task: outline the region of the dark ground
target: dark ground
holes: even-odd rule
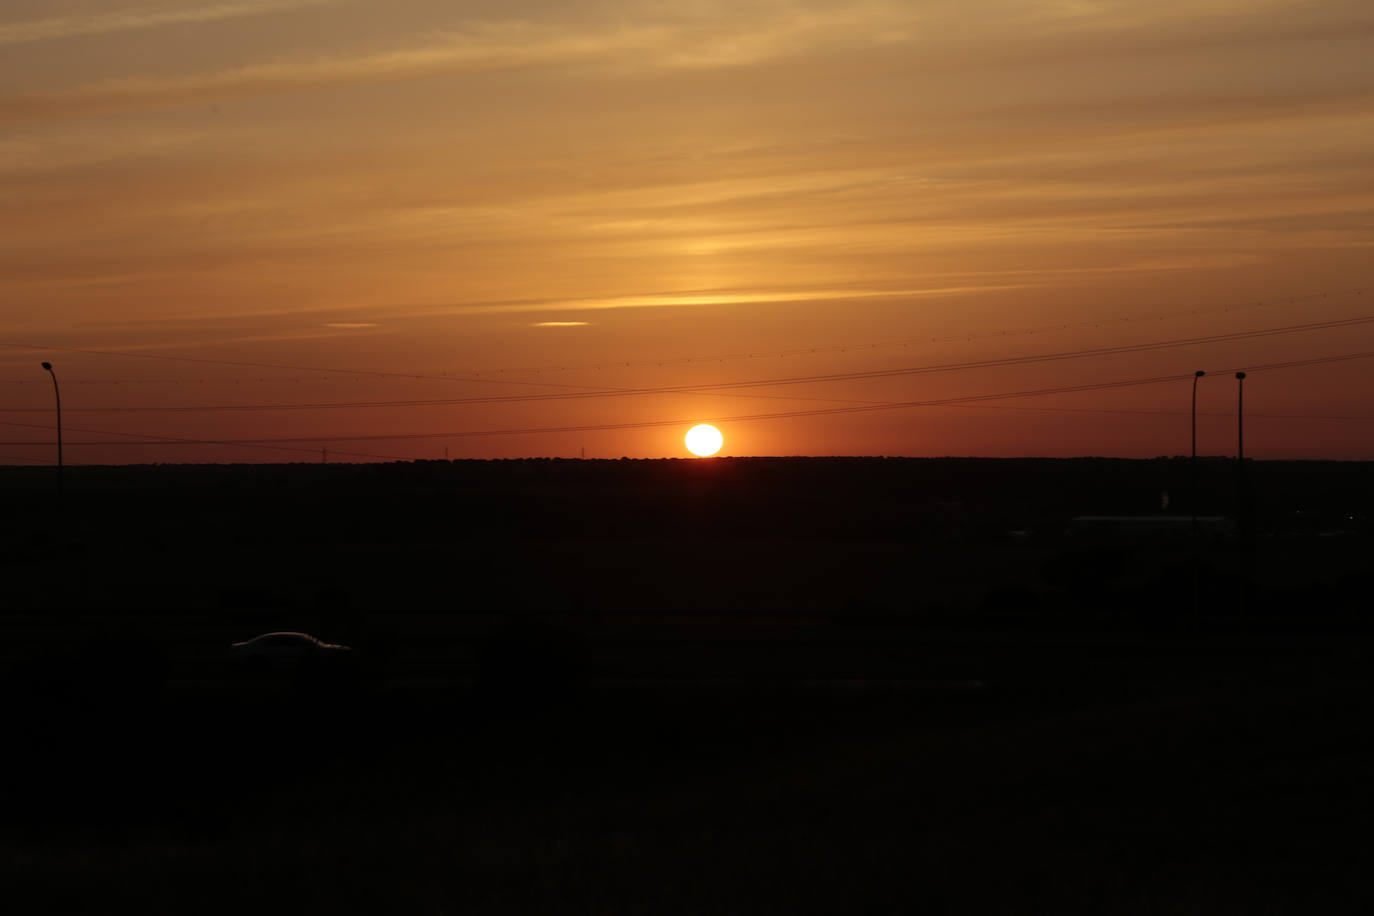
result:
[[[0,887],[22,913],[310,911],[464,913],[1365,913],[1373,900],[1374,629],[1370,616],[1374,465],[1252,462],[1240,487],[1233,463],[1201,461],[1198,512],[1240,522],[1120,523],[1075,524],[1075,515],[1157,515],[1167,490],[1172,514],[1190,513],[1188,461],[1035,460],[730,459],[701,461],[522,461],[345,466],[70,468],[59,504],[51,470],[0,468],[0,664],[6,777],[0,787]],[[350,664],[253,674],[228,663],[227,643],[273,629],[299,629],[355,647]]]

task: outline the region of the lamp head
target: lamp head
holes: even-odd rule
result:
[[[47,361],[43,361],[41,364],[43,369],[50,371],[52,371],[52,367],[51,363]]]
[[[1194,373],[1196,378],[1200,378],[1206,375],[1205,370],[1198,370]]]
[[[1239,380],[1244,380],[1246,377],[1246,373],[1242,371],[1236,373],[1235,377]]]

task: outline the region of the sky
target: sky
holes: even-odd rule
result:
[[[715,421],[729,455],[1170,455],[1189,451],[1191,378],[1198,368],[1199,452],[1235,453],[1236,369],[1246,369],[1246,454],[1261,458],[1374,458],[1374,358],[1329,359],[1374,351],[1374,258],[1374,6],[1363,0],[853,2],[453,2],[449,0],[5,0],[0,5],[0,464],[54,460],[50,360],[60,382],[68,463],[367,460],[393,458],[686,456],[681,436],[694,422]]]

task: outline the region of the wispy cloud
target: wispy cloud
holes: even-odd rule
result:
[[[587,326],[591,323],[584,321],[544,321],[534,323],[532,327],[576,327]]]
[[[193,24],[260,15],[339,2],[335,0],[249,0],[200,6],[183,6],[160,9],[124,9],[82,16],[71,16],[7,23],[0,23],[0,46],[47,40],[105,34],[173,25]]]
[[[337,329],[362,329],[378,327],[378,323],[368,322],[327,322],[322,326]]]
[[[894,25],[913,17],[899,5],[870,2],[833,10],[808,4],[782,4],[718,19],[646,17],[637,21],[545,23],[514,19],[469,24],[461,29],[432,32],[425,44],[337,56],[300,56],[217,71],[154,77],[119,77],[59,89],[18,94],[0,100],[0,118],[19,119],[158,108],[229,96],[265,94],[318,87],[380,83],[470,72],[585,66],[619,69],[694,70],[743,66],[801,53],[825,44],[887,44],[903,35]],[[269,5],[248,4],[203,8],[209,10],[263,10]],[[15,37],[27,34],[19,25],[13,27]],[[44,27],[55,35],[61,34],[56,24]],[[299,0],[302,4],[330,0]]]
[[[721,291],[627,296],[530,303],[497,303],[450,307],[434,310],[434,314],[524,313],[547,311],[682,307],[751,305],[871,299],[897,299],[965,294],[1024,288],[1025,284],[992,284],[920,289],[812,289],[757,291]],[[542,322],[535,326],[562,326],[587,322]]]
[[[273,58],[219,70],[118,76],[57,88],[27,91],[0,98],[0,119],[17,120],[163,108],[230,97],[270,94],[314,88],[404,81],[444,75],[508,70],[582,68],[617,75],[648,71],[697,71],[748,66],[848,49],[909,46],[905,70],[966,69],[970,55],[998,65],[1035,58],[1057,61],[1184,48],[1201,42],[1240,45],[1369,34],[1374,18],[1350,0],[1340,0],[1294,24],[1275,14],[1259,24],[1244,12],[1255,0],[1212,3],[1200,21],[1189,4],[1165,3],[1143,6],[1123,3],[1055,0],[1039,4],[989,1],[973,28],[962,4],[867,0],[843,5],[785,1],[721,5],[703,2],[679,9],[633,6],[624,16],[608,17],[570,9],[536,17],[463,22],[460,26],[425,30],[393,46],[329,55],[307,47]],[[253,15],[333,2],[338,0],[244,0],[197,7],[138,11],[0,25],[0,44]],[[1268,0],[1263,4],[1280,11],[1293,5],[1294,0]],[[956,86],[950,97],[961,98],[964,90]]]
[[[598,41],[575,36],[539,36],[533,27],[515,24],[448,38],[428,46],[351,56],[279,61],[172,77],[127,77],[0,99],[0,117],[27,118],[159,108],[236,95],[255,95],[317,87],[394,81],[450,73],[519,68],[533,65],[574,61],[615,50],[612,46],[631,47],[645,43],[645,36],[629,33]]]

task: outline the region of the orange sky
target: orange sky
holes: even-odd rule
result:
[[[1374,323],[1091,358],[720,391],[702,386],[972,362],[1244,332],[1374,315],[1370,249],[1374,236],[1374,9],[1368,2],[1027,2],[494,2],[318,0],[8,1],[0,13],[0,385],[0,462],[51,459],[51,384],[37,363],[52,360],[63,386],[69,462],[319,460],[319,449],[408,457],[684,455],[681,434],[697,420],[1023,392],[1374,351]],[[722,421],[727,454],[1160,455],[1188,450],[1188,382],[1176,382],[945,406]],[[1246,383],[1248,455],[1374,459],[1374,418],[1374,404],[1374,358],[1253,372]],[[1200,387],[1200,451],[1232,452],[1235,381],[1213,376]],[[380,402],[412,405],[162,412],[131,408]],[[619,396],[413,405],[425,401],[607,391]],[[306,439],[277,446],[175,445],[175,439]],[[347,442],[341,437],[456,434]],[[100,355],[102,349],[176,359]]]

